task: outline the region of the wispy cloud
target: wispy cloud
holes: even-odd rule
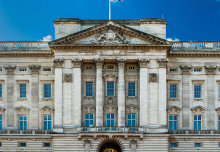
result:
[[[175,42],[179,42],[181,40],[178,38],[167,38],[167,41]]]
[[[42,38],[44,39],[40,41],[52,41],[52,35],[48,35]]]

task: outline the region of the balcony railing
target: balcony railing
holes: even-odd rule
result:
[[[49,48],[48,42],[0,42],[0,48]]]
[[[168,131],[169,134],[220,134],[220,130],[177,130],[175,131]]]
[[[202,49],[215,49],[220,48],[220,42],[173,42],[173,46],[172,48],[187,48]]]
[[[0,134],[52,134],[52,131],[44,130],[0,130]]]
[[[143,128],[135,127],[83,127],[78,131],[85,132],[122,132],[131,133],[135,133],[144,132],[144,129]]]

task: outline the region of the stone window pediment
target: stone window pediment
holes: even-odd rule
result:
[[[109,105],[104,106],[104,109],[105,113],[116,113],[117,109],[117,107],[111,104],[107,104]]]
[[[172,106],[167,108],[168,113],[179,113],[181,110],[182,109],[176,106]]]
[[[202,106],[197,106],[195,107],[194,107],[190,110],[194,113],[203,113],[208,109]]]
[[[90,105],[86,105],[82,107],[83,112],[87,114],[90,114],[95,113],[95,109],[96,109],[94,106]]]
[[[21,113],[24,112],[29,112],[30,110],[30,108],[25,106],[19,106],[15,108],[16,111]]]
[[[132,104],[127,106],[126,107],[126,112],[129,113],[134,113],[138,112],[138,108],[139,110],[138,106]]]
[[[52,113],[54,110],[54,108],[50,106],[47,105],[40,108],[42,109],[40,111],[43,113]]]

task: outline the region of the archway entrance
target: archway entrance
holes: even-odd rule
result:
[[[116,143],[112,141],[108,142],[107,142],[103,144],[102,145],[100,148],[99,152],[122,152],[121,147]]]

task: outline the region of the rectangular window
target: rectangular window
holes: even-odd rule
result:
[[[20,84],[20,98],[26,98],[26,84]]]
[[[195,67],[194,70],[194,72],[202,72],[202,68],[200,67]]]
[[[107,114],[106,117],[106,127],[115,127],[115,115],[113,114]]]
[[[85,127],[93,127],[94,122],[93,119],[93,117],[94,119],[93,114],[85,114]]]
[[[44,84],[44,98],[51,98],[51,84]]]
[[[92,97],[93,95],[93,83],[86,83],[86,97]]]
[[[171,143],[170,146],[172,148],[177,147],[177,143]]]
[[[27,71],[27,68],[19,68],[19,71]]]
[[[170,115],[169,118],[169,130],[177,130],[178,129],[178,125],[177,127],[178,124],[177,121],[178,123],[177,119],[177,115]]]
[[[218,87],[218,97],[220,100],[220,84]]]
[[[201,143],[195,143],[195,147],[201,147]]]
[[[136,85],[135,87],[135,82],[129,82],[128,85],[128,96],[131,97],[135,97],[136,95],[135,89]]]
[[[134,114],[128,114],[128,127],[136,127],[136,115]]]
[[[27,130],[27,116],[23,115],[20,115],[19,118],[19,130]]]
[[[109,70],[113,70],[114,68],[114,66],[112,65],[108,65],[107,68]]]
[[[201,93],[202,89],[201,91],[201,85],[194,85],[194,98],[201,98]]]
[[[114,82],[107,82],[107,96],[110,97],[114,96]]]
[[[194,130],[201,130],[202,128],[202,116],[200,115],[194,115]]]
[[[26,147],[26,143],[25,142],[21,142],[20,144],[19,142],[19,147]]]
[[[220,130],[220,114],[218,117],[218,130]]]
[[[49,143],[45,143],[44,142],[43,147],[51,147],[51,144]]]
[[[170,68],[169,71],[172,72],[178,72],[178,69],[176,68]]]
[[[51,68],[43,68],[43,71],[51,71]]]
[[[0,130],[3,130],[3,124],[2,115],[0,115]]]
[[[51,115],[45,115],[44,118],[44,130],[52,130],[52,122]]]
[[[2,98],[2,84],[0,84],[0,98]]]
[[[170,92],[169,96],[170,94],[170,98],[177,98],[177,85],[176,84],[172,84],[172,86],[171,84],[169,90]]]

